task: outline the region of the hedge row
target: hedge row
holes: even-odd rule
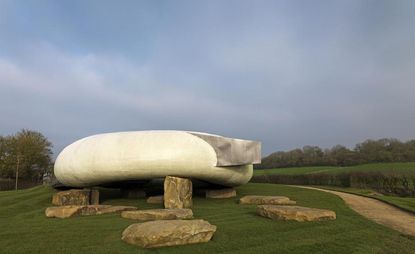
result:
[[[250,182],[263,183],[289,184],[298,185],[321,185],[330,186],[347,187],[368,189],[372,189],[386,195],[394,195],[406,197],[415,197],[415,173],[411,174],[396,173],[392,171],[388,172],[356,172],[335,174],[321,173],[297,175],[285,175],[281,174],[277,175],[266,175],[254,176]]]

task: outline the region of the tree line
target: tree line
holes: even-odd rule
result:
[[[13,179],[16,183],[16,187],[17,189],[18,180],[22,179],[37,182],[41,181],[44,173],[51,172],[53,166],[52,157],[52,143],[48,141],[48,139],[39,132],[23,129],[15,134],[6,136],[0,136],[0,179],[2,180],[9,179],[7,180]]]
[[[262,159],[262,163],[260,165],[256,165],[255,169],[263,169],[283,167],[323,166],[350,166],[369,163],[394,162],[415,162],[415,140],[404,142],[397,139],[387,138],[374,140],[370,139],[358,144],[352,149],[346,147],[338,144],[330,149],[323,149],[317,146],[304,146],[301,150],[300,148],[289,151],[280,151],[273,153]]]

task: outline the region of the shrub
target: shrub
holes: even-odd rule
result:
[[[263,183],[289,184],[294,185],[322,185],[329,186],[348,187],[370,189],[375,190],[386,195],[409,196],[415,197],[415,173],[398,173],[392,170],[388,171],[382,172],[353,172],[337,174],[321,173],[312,174],[292,175],[279,174],[277,175],[266,175],[254,176],[250,182]]]

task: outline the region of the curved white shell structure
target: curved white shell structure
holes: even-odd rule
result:
[[[226,138],[210,134],[181,131],[134,131],[103,134],[87,137],[77,141],[68,146],[60,153],[55,162],[54,171],[56,178],[62,183],[68,186],[79,187],[92,186],[114,182],[134,180],[142,180],[163,177],[168,175],[198,179],[217,184],[228,186],[236,186],[247,183],[252,176],[253,169],[252,164],[260,162],[260,142]]]

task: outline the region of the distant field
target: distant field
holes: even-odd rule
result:
[[[224,200],[211,200],[195,197],[193,210],[196,218],[202,218],[219,227],[211,242],[204,244],[163,248],[155,250],[147,250],[126,244],[120,240],[122,230],[136,221],[121,218],[115,214],[64,219],[53,219],[44,217],[44,210],[50,203],[53,190],[46,187],[39,187],[27,190],[0,192],[0,253],[108,253],[218,253],[339,253],[412,253],[415,248],[415,238],[403,235],[395,231],[365,219],[347,207],[341,199],[336,196],[323,192],[273,184],[255,184],[251,183],[237,188],[239,196],[248,194],[271,195],[285,195],[297,201],[299,205],[320,208],[333,209],[337,214],[336,221],[312,222],[274,221],[255,215],[255,205],[237,205],[237,198]],[[144,200],[114,198],[105,200],[106,204],[136,205],[139,209],[158,208],[162,206],[146,204]]]
[[[415,172],[415,162],[410,162],[406,163],[389,163],[367,164],[349,167],[310,167],[288,168],[280,168],[268,169],[254,170],[254,175],[275,174],[286,174],[299,175],[303,174],[324,173],[332,173],[337,174],[335,173],[355,172],[362,171],[360,172],[375,171],[394,170],[398,172]]]

